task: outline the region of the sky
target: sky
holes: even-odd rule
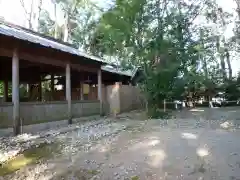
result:
[[[0,0],[0,16],[4,17],[6,21],[22,26],[26,26],[27,22],[26,15],[24,10],[20,2],[20,0]],[[51,1],[52,0],[43,0],[42,9],[44,9],[48,11],[50,14],[50,16],[53,20],[54,18],[54,13],[53,15],[54,7]],[[107,2],[108,4],[110,0],[93,0],[91,1],[97,3],[100,7],[104,7]],[[59,6],[58,9],[57,14],[58,18],[57,19],[59,24],[63,24],[63,15],[59,9]],[[28,0],[23,0],[27,9],[30,10],[30,6],[31,6],[30,2],[32,1]],[[37,7],[37,6],[38,5],[34,6]],[[14,7],[13,5],[14,3]]]
[[[4,17],[6,21],[22,26],[26,26],[27,23],[25,11],[21,5],[20,0],[0,0],[0,16]],[[224,11],[233,12],[233,11],[236,7],[235,6],[234,0],[216,0],[218,4],[222,7]],[[43,9],[49,11],[50,15],[51,18],[54,19],[53,12],[53,5],[50,0],[43,0]],[[240,61],[239,61],[235,58],[233,58],[232,61],[233,73],[236,74],[239,70],[240,72]],[[232,30],[234,26],[233,22],[232,24],[229,24],[225,34],[226,37],[231,37],[233,34]],[[91,0],[96,3],[102,7],[103,7],[111,0]],[[59,9],[57,12],[58,20],[58,24],[63,24],[63,15]],[[30,9],[30,0],[24,0],[25,3],[27,8]]]

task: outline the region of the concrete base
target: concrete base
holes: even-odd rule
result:
[[[68,120],[62,120],[58,121],[44,123],[36,124],[29,125],[26,125],[22,127],[21,128],[22,134],[24,133],[28,133],[35,134],[39,132],[48,130],[52,129],[56,129],[68,126]],[[100,119],[100,116],[98,115],[94,116],[92,116],[77,118],[73,119],[73,123],[78,123],[87,121],[91,121],[95,120]],[[5,129],[0,129],[0,137],[3,136],[12,136],[13,134],[13,128],[3,128]]]

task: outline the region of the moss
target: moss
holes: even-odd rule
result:
[[[97,170],[88,170],[88,174],[95,175],[99,174],[99,171]]]
[[[8,161],[1,165],[0,170],[0,176],[4,176],[5,175],[10,174],[26,166],[31,164],[38,163],[40,159],[47,158],[49,158],[54,155],[53,154],[58,152],[60,151],[60,147],[59,144],[50,144],[52,145],[46,144],[42,144],[42,145],[36,148],[29,149],[18,155],[14,158]]]
[[[138,176],[135,176],[131,177],[131,180],[139,180],[139,177]]]
[[[84,180],[91,179],[95,176],[101,172],[97,170],[81,169],[83,168],[70,167],[72,168],[68,169],[65,171],[60,172],[60,174],[58,174],[51,179],[52,180],[71,179],[79,179]]]

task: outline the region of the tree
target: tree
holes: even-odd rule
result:
[[[81,9],[81,7],[84,7],[85,3],[85,1],[83,0],[67,0],[69,1],[61,0],[57,0],[56,2],[59,4],[64,14],[64,29],[63,27],[64,34],[63,41],[68,42],[68,41],[70,38],[70,34],[72,29],[77,26],[76,21],[76,17],[79,12]]]
[[[58,37],[58,32],[59,34],[58,29],[59,31],[57,20],[57,4],[56,0],[51,0],[52,4],[53,2],[54,8],[54,22],[55,20],[54,25],[54,38],[57,39]]]
[[[49,13],[47,11],[43,10],[40,15],[39,21],[39,25],[38,32],[51,36],[54,36],[57,40],[58,36],[56,34],[55,26],[55,22],[51,19]]]
[[[226,30],[227,26],[230,22],[230,18],[232,15],[226,12],[224,12],[222,8],[220,8],[215,2],[212,7],[207,14],[207,20],[212,22],[216,25],[215,29],[216,37],[216,47],[218,55],[218,56],[220,59],[221,73],[222,71],[223,80],[225,81],[229,79],[231,80],[232,78],[232,69],[230,59],[230,53],[229,49],[231,49],[232,43],[232,39],[226,39],[224,33]],[[227,76],[225,60],[227,60],[226,61],[228,68],[228,78]]]
[[[50,35],[71,43],[77,48],[83,49],[98,56],[106,57],[113,57],[125,68],[138,67],[143,70],[145,79],[141,86],[150,104],[155,108],[159,107],[163,99],[174,100],[188,97],[190,103],[201,96],[207,96],[210,100],[218,84],[223,86],[223,82],[230,82],[234,81],[231,64],[232,50],[235,45],[232,38],[228,39],[223,35],[230,20],[231,14],[224,12],[217,4],[214,0],[154,0],[150,1],[144,0],[116,0],[113,6],[103,10],[93,5],[90,1],[76,0],[54,0],[55,8],[59,6],[65,15],[65,22],[63,27],[56,27],[56,16],[55,20],[51,20],[48,14],[43,12],[40,19],[42,24],[41,31]],[[202,17],[207,24],[195,23]]]
[[[26,5],[24,0],[20,0],[20,2],[24,10],[27,21],[28,22],[27,27],[28,28],[35,31],[38,31],[39,21],[40,15],[42,8],[42,0],[31,0],[30,5],[30,7],[26,7],[28,6]]]
[[[105,13],[99,21],[92,44],[93,49],[99,51],[104,54],[114,55],[121,59],[126,59],[122,62],[136,66],[140,66],[144,71],[146,79],[144,88],[148,98],[155,105],[163,100],[164,98],[171,99],[179,97],[182,92],[176,96],[175,92],[181,92],[176,90],[176,84],[181,82],[179,80],[181,76],[187,76],[190,74],[198,74],[199,58],[197,47],[199,40],[195,40],[195,35],[200,33],[193,23],[196,18],[206,6],[205,1],[190,1],[190,4],[183,1],[163,1],[157,0],[149,2],[144,0],[139,1],[133,0],[131,1],[116,1],[115,6]]]

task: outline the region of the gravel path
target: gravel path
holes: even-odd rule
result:
[[[147,179],[152,180],[157,179],[174,180],[178,179],[189,180],[209,180],[213,179],[220,180],[240,180],[240,135],[239,122],[240,112],[238,108],[230,108],[206,109],[197,109],[189,111],[185,110],[174,114],[175,118],[168,120],[142,120],[142,113],[136,112],[122,115],[115,119],[110,118],[95,125],[86,125],[71,131],[51,136],[52,141],[57,142],[61,142],[62,152],[47,160],[23,168],[13,174],[2,177],[5,180],[51,180],[70,179],[68,180],[100,179],[104,180],[125,179],[135,180],[142,179]],[[44,139],[48,139],[47,135]]]

